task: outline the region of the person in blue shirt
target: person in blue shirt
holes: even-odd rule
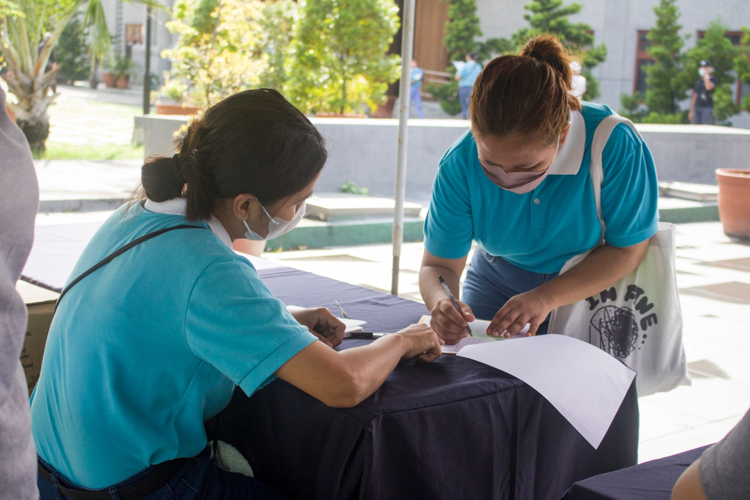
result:
[[[482,70],[482,66],[477,62],[478,54],[475,52],[471,52],[466,56],[466,60],[461,69],[455,74],[455,80],[458,81],[459,93],[459,101],[461,106],[463,119],[469,119],[471,96],[473,87],[477,78]]]
[[[421,92],[421,88],[424,71],[418,67],[417,59],[412,59],[411,65],[410,80],[411,83],[410,88],[410,100],[415,105],[419,119],[424,119],[424,114],[422,109]],[[410,111],[411,113],[411,106]]]
[[[582,300],[611,286],[642,263],[649,240],[658,230],[658,190],[655,167],[648,146],[625,124],[616,125],[603,150],[602,214],[606,227],[604,235],[598,219],[589,168],[593,133],[601,121],[613,112],[605,106],[582,102],[570,94],[571,71],[561,43],[548,34],[530,40],[519,55],[498,57],[488,64],[475,84],[471,107],[471,128],[443,156],[434,182],[431,203],[424,223],[425,249],[419,278],[421,294],[432,315],[432,326],[448,344],[454,344],[467,335],[466,324],[476,318],[491,320],[490,334],[512,336],[529,324],[528,335],[546,333],[549,314],[557,307]],[[437,279],[442,275],[455,296],[473,241],[477,247],[465,278],[460,314],[454,307]],[[557,276],[568,259],[591,252],[565,274]]]
[[[326,309],[310,309],[292,313],[265,286],[250,261],[232,252],[231,242],[238,239],[260,240],[281,235],[299,221],[328,155],[322,136],[308,120],[275,90],[259,89],[238,93],[213,106],[190,124],[174,157],[149,158],[142,168],[143,198],[119,209],[103,224],[82,254],[70,278],[75,278],[118,249],[144,235],[183,224],[191,227],[168,231],[132,247],[70,288],[61,298],[49,333],[41,374],[31,399],[32,431],[39,458],[39,488],[42,499],[144,498],[215,499],[283,498],[280,493],[254,479],[217,469],[203,424],[227,406],[237,386],[250,396],[277,376],[332,407],[352,407],[373,393],[404,356],[430,361],[440,355],[440,341],[432,329],[419,325],[382,338],[367,346],[338,352],[332,349],[343,341],[344,325]]]

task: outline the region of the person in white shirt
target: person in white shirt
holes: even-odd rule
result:
[[[582,100],[582,98],[586,91],[586,78],[580,74],[582,68],[580,63],[576,61],[570,61],[570,67],[573,74],[571,83],[571,87],[569,91],[570,94]]]

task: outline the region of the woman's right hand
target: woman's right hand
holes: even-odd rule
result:
[[[444,343],[430,326],[423,324],[414,324],[396,333],[404,338],[407,342],[407,349],[402,358],[415,358],[421,361],[431,362],[441,356],[442,352],[440,346]]]
[[[461,309],[461,313],[458,312],[448,297],[439,299],[431,311],[431,326],[442,340],[449,345],[453,345],[457,343],[468,334],[466,327],[468,322],[476,320],[468,304],[458,300],[456,301]]]

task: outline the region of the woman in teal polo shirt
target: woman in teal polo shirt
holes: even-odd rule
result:
[[[486,66],[474,86],[471,104],[471,128],[443,155],[434,184],[431,203],[425,222],[425,250],[420,276],[420,291],[433,317],[432,326],[447,343],[454,344],[467,335],[466,324],[476,318],[491,320],[490,334],[512,336],[529,324],[528,334],[546,333],[549,314],[557,307],[582,300],[608,287],[637,267],[644,257],[649,239],[658,229],[658,189],[654,164],[647,146],[629,127],[619,124],[614,129],[603,151],[602,213],[606,228],[604,236],[598,219],[589,170],[592,136],[599,122],[613,113],[605,106],[580,102],[570,94],[571,71],[561,45],[553,36],[545,35],[530,40],[519,56],[497,57]],[[466,275],[459,314],[438,281],[441,275],[456,296],[473,240],[478,244]],[[557,275],[570,258],[594,250],[566,274]],[[603,235],[605,244],[598,247]]]
[[[234,95],[208,109],[202,117],[192,121],[174,158],[150,158],[141,169],[145,198],[121,208],[103,224],[83,253],[71,277],[76,278],[116,250],[144,236],[158,234],[123,253],[77,283],[62,296],[49,333],[41,375],[31,400],[32,428],[40,465],[38,483],[42,499],[225,499],[282,498],[280,494],[252,478],[219,470],[212,461],[203,423],[227,406],[237,385],[249,396],[277,376],[333,407],[353,407],[377,389],[403,356],[431,360],[440,355],[439,340],[431,329],[419,325],[378,340],[365,347],[338,352],[330,348],[341,343],[344,327],[326,308],[291,314],[268,290],[249,261],[231,251],[232,241],[243,238],[258,240],[278,236],[298,222],[328,155],[322,138],[313,125],[277,92],[263,88]]]

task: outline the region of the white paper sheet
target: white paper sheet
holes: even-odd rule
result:
[[[511,342],[495,342],[465,346],[457,355],[489,365],[517,377],[532,387],[553,405],[581,434],[596,450],[612,422],[635,376],[635,372],[602,350],[587,343],[562,335],[549,334],[541,336],[518,338]]]
[[[463,348],[467,346],[482,343],[495,342],[501,340],[484,339],[472,337],[468,337],[464,338],[455,345],[445,345],[441,346],[441,350],[443,354],[456,354]]]
[[[463,67],[466,63],[465,61],[454,61],[452,62],[458,73],[459,72],[460,72]]]
[[[362,325],[366,324],[368,321],[341,318],[337,318],[341,321],[346,325],[345,333],[344,338],[350,337],[352,332],[363,331]],[[290,313],[298,312],[306,308],[298,306],[292,305],[285,306]]]
[[[467,322],[472,332],[472,334],[487,335],[487,330],[492,321],[478,319],[472,322]],[[429,326],[431,325],[431,315],[425,315],[420,318],[419,323],[423,323]],[[531,325],[527,323],[516,335],[521,336],[525,335],[528,331]]]

